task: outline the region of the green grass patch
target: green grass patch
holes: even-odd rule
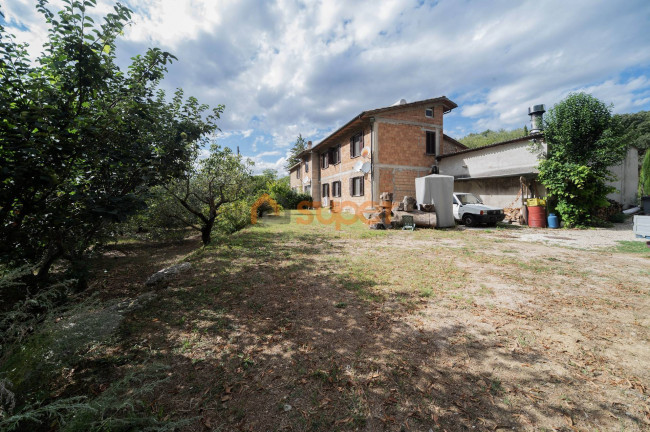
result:
[[[626,253],[641,254],[645,256],[650,256],[650,247],[647,246],[646,242],[642,241],[619,241],[616,250],[617,252]]]

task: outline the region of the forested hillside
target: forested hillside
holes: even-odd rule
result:
[[[499,129],[498,131],[488,130],[478,133],[472,133],[458,140],[459,141],[470,148],[476,148],[525,136],[528,134],[527,127],[511,130]]]
[[[628,145],[633,145],[637,147],[642,155],[650,146],[650,111],[642,111],[635,113],[621,114],[614,116],[620,120],[624,131],[624,139]]]
[[[636,113],[617,114],[614,117],[620,121],[624,135],[624,141],[629,145],[636,146],[642,155],[650,146],[650,111],[641,111]],[[496,131],[488,129],[482,132],[476,133],[471,133],[459,139],[459,141],[470,148],[477,148],[521,137],[528,134],[528,129],[525,127],[512,130],[507,130],[503,128]]]

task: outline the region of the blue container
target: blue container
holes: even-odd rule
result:
[[[560,228],[559,227],[559,221],[557,216],[553,213],[552,213],[548,215],[548,227],[554,229]]]

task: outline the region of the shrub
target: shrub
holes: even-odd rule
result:
[[[156,413],[152,412],[146,400],[153,395],[158,386],[169,379],[166,375],[168,367],[159,365],[146,365],[142,370],[131,372],[121,379],[115,382],[103,393],[92,399],[78,396],[58,399],[45,403],[38,402],[25,404],[17,411],[13,412],[16,396],[9,390],[7,381],[0,381],[0,414],[0,429],[8,431],[19,430],[53,430],[53,428],[67,432],[89,432],[146,430],[153,432],[174,431],[190,423],[192,419],[173,421],[159,420]]]
[[[269,183],[268,187],[270,196],[285,209],[296,209],[299,203],[303,201],[311,201],[312,199],[309,194],[299,193],[291,189],[287,179],[277,180]]]
[[[650,150],[647,150],[643,159],[640,175],[639,182],[639,196],[650,196]]]
[[[607,194],[614,191],[613,187],[607,185],[606,181],[614,179],[608,168],[618,163],[625,157],[626,145],[621,138],[619,123],[612,118],[611,108],[592,96],[584,93],[572,94],[549,110],[545,122],[545,138],[548,145],[548,156],[539,163],[539,179],[549,192],[557,201],[556,209],[567,226],[591,225],[598,222],[594,216],[597,207],[608,206]]]
[[[621,213],[614,213],[609,217],[609,221],[615,223],[621,223],[625,222],[626,216],[625,218],[625,214]]]
[[[244,228],[251,223],[251,204],[246,200],[241,200],[234,202],[225,204],[221,206],[217,215],[215,226],[216,231],[227,234],[231,234]]]

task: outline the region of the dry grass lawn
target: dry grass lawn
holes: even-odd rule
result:
[[[187,431],[344,431],[543,430],[574,431],[612,430],[637,431],[650,429],[650,255],[644,251],[582,250],[515,241],[506,229],[461,231],[457,230],[369,231],[363,224],[344,225],[340,231],[324,224],[298,225],[293,218],[272,218],[198,251],[196,239],[179,245],[124,244],[115,246],[112,255],[97,262],[93,289],[106,298],[134,297],[151,290],[142,283],[153,272],[182,257],[193,264],[192,270],[156,290],[156,298],[143,309],[128,316],[113,342],[88,354],[88,363],[74,373],[95,378],[91,388],[98,392],[128,370],[151,361],[170,365],[169,379],[148,401],[150,410],[163,419],[191,418]],[[101,375],[92,375],[97,364],[108,365]],[[129,361],[110,361],[112,355]]]

